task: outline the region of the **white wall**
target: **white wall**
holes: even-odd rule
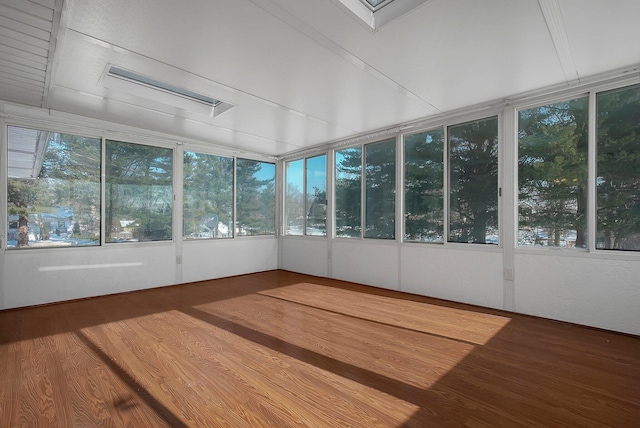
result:
[[[518,312],[640,335],[640,259],[621,256],[615,260],[609,255],[595,253],[580,257],[573,257],[546,253],[538,254],[515,254],[515,307]]]
[[[182,258],[182,282],[192,282],[210,279],[276,269],[278,264],[278,240],[272,236],[267,237],[247,237],[232,239],[196,241],[187,241],[183,243]]]
[[[0,100],[0,113],[8,113],[0,118],[0,242],[0,310],[131,291],[269,270],[278,269],[278,239],[274,236],[241,237],[225,240],[182,241],[180,235],[173,241],[112,244],[93,247],[6,249],[6,217],[7,208],[6,183],[6,124],[19,126],[53,129],[60,132],[83,133],[90,135],[108,135],[134,142],[139,141],[174,149],[175,159],[181,159],[184,148],[230,156],[234,156],[231,151],[199,142],[178,142],[169,136],[79,117],[14,105],[3,105]],[[182,200],[182,165],[175,161],[174,192],[176,200]],[[174,204],[174,230],[181,231],[181,205]],[[245,153],[243,157],[261,159],[260,155]]]
[[[282,259],[281,268],[283,269],[311,275],[325,277],[329,276],[328,250],[328,243],[326,238],[314,237],[307,238],[282,236]]]
[[[334,278],[376,286],[395,290],[399,290],[399,259],[398,246],[393,242],[382,241],[335,239],[332,245],[332,255],[331,264],[332,274]]]
[[[512,310],[516,312],[632,334],[640,335],[640,259],[634,254],[626,255],[616,252],[597,252],[545,250],[516,250],[512,281],[504,279],[505,271],[503,248],[468,244],[444,245],[401,243],[372,240],[354,240],[336,239],[328,243],[331,248],[331,260],[320,251],[308,251],[318,243],[305,243],[304,239],[283,239],[284,268],[296,272],[316,274],[311,267],[317,264],[329,269],[333,278],[374,286],[487,307]]]
[[[503,309],[502,252],[495,248],[483,248],[481,252],[462,249],[445,248],[441,245],[419,244],[406,244],[401,247],[401,258],[400,267],[401,283],[400,287],[402,291],[488,307]]]
[[[283,269],[320,276],[329,276],[333,278],[389,289],[500,309],[504,308],[502,253],[499,248],[487,248],[482,251],[470,251],[461,246],[457,249],[440,245],[406,244],[379,240],[339,239],[331,241],[331,251],[323,251],[327,246],[327,240],[310,242],[302,238],[284,238],[283,243]],[[331,270],[329,275],[323,273],[327,269]]]
[[[107,244],[103,247],[83,248],[11,250],[5,252],[5,262],[0,279],[0,309],[13,308],[171,285],[181,282],[189,282],[277,269],[277,239],[273,237],[253,237],[218,241],[184,242],[181,266],[176,259],[176,243],[156,243]]]
[[[175,250],[173,245],[161,243],[153,244],[127,244],[90,248],[80,248],[17,250],[6,251],[3,275],[4,309],[136,290],[173,284],[176,276]]]
[[[640,335],[640,254],[597,251],[528,250],[515,248],[516,209],[515,172],[515,112],[505,109],[502,156],[512,161],[502,161],[501,184],[504,190],[501,219],[502,239],[504,247],[463,244],[430,245],[379,240],[334,239],[314,237],[254,237],[212,241],[118,244],[92,248],[9,250],[0,253],[0,309],[11,308],[135,290],[280,268],[313,275],[330,277],[380,287],[549,318]],[[6,200],[0,200],[0,221],[5,226]],[[332,190],[328,188],[328,216],[332,211]],[[40,120],[53,120],[46,111],[36,114]],[[401,218],[402,203],[398,203],[396,217]],[[329,155],[328,170],[334,169]],[[26,107],[23,116],[33,114]],[[75,117],[75,125],[84,120]],[[3,189],[7,182],[0,179]],[[503,278],[513,275],[513,280]]]

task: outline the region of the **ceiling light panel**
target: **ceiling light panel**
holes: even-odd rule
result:
[[[108,75],[120,78],[153,88],[161,90],[193,100],[210,106],[214,106],[220,103],[220,101],[205,95],[194,92],[187,89],[146,76],[127,70],[114,66],[109,66]]]
[[[233,105],[204,94],[164,81],[114,65],[108,64],[102,79],[102,86],[109,89],[121,91],[154,101],[175,106],[194,113],[203,114],[214,117],[230,109]]]

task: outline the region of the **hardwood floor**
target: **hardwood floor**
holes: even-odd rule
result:
[[[0,427],[72,427],[77,426],[188,427],[347,427],[542,427],[640,427],[640,337],[630,336],[281,271],[274,271],[243,276],[39,307],[0,312]]]

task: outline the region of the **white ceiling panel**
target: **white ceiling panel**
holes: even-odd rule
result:
[[[55,43],[52,33],[56,31],[62,2],[53,0],[44,0],[37,2],[21,0],[0,0],[0,100],[12,101],[34,106],[41,107],[47,96],[47,74]]]
[[[429,0],[403,16],[375,31],[358,21],[338,0],[192,0],[186,3],[168,0],[0,0],[0,100],[50,108],[218,145],[275,156],[455,110],[551,86],[572,85],[575,80],[618,69],[637,67],[640,63],[640,0],[559,0]],[[105,83],[102,77],[110,64],[233,104],[233,108],[215,117],[184,103]]]
[[[640,0],[591,1],[587,6],[582,0],[566,0],[559,3],[573,57],[578,73],[584,77],[640,63]]]
[[[340,11],[330,2],[316,2],[311,12],[308,3],[294,0],[275,0],[284,9],[299,15],[301,20],[321,32],[325,21],[334,23],[326,33],[327,37],[351,54],[441,111],[447,111],[562,82],[564,77],[538,1],[493,1],[471,2],[464,0],[430,1],[407,15],[376,32],[368,31],[357,25],[349,25],[349,16],[340,18]]]

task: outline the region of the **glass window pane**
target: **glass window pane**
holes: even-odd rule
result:
[[[336,237],[344,238],[361,237],[361,207],[362,149],[358,147],[336,151],[335,205]]]
[[[326,155],[322,155],[306,159],[306,235],[315,235],[326,236],[326,168]]]
[[[450,209],[449,242],[498,244],[498,119],[496,117],[449,127]]]
[[[365,146],[365,159],[366,163],[365,170],[365,238],[390,239],[395,239],[395,203],[396,143],[395,139]]]
[[[597,217],[597,248],[604,249],[640,251],[640,85],[597,94],[597,202],[598,206]]]
[[[518,245],[523,246],[544,246],[577,248],[585,248],[587,228],[586,219],[588,168],[588,96],[577,99],[543,106],[519,112],[519,146],[518,150],[519,216]]]
[[[184,178],[183,191],[183,235],[185,239],[224,238],[233,238],[233,158],[198,153],[185,151],[183,158],[183,174]]]
[[[237,196],[236,203],[237,215],[236,234],[240,236],[275,235],[275,164],[245,159],[237,159],[236,173],[237,187]]]
[[[8,131],[8,231],[7,248],[52,247],[79,245],[100,245],[100,195],[101,143],[100,139],[9,126]]]
[[[110,243],[121,242],[151,241],[172,240],[172,215],[173,193],[172,187],[173,173],[173,153],[171,149],[107,140],[106,145],[105,229],[106,241]]]
[[[444,133],[443,129],[439,129],[418,134],[407,136],[404,143],[405,157],[405,203],[404,214],[405,226],[404,237],[405,241],[430,242],[443,242],[444,236],[444,204],[443,199],[444,185],[443,166],[444,144]]]
[[[304,205],[304,197],[303,193],[304,185],[304,176],[303,174],[304,162],[303,158],[295,161],[286,162],[286,172],[285,209],[286,235],[303,235]]]

